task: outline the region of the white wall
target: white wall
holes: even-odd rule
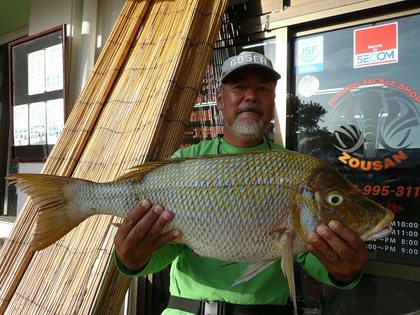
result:
[[[67,36],[68,58],[67,63],[69,71],[68,80],[69,91],[68,104],[68,108],[71,109],[82,89],[105,42],[108,37],[117,18],[126,0],[31,0],[29,35],[35,34],[62,24],[67,24]]]
[[[78,2],[82,2],[82,0],[31,0],[30,5],[29,31],[29,35],[32,35],[62,24],[70,24],[72,19],[73,9],[74,5],[78,4]]]
[[[42,169],[43,165],[43,163],[19,163],[18,172],[19,173],[40,173]],[[17,189],[17,199],[18,197],[17,203],[17,207],[18,213],[23,206],[25,202],[28,197],[25,193]]]

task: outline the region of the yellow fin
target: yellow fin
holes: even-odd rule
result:
[[[233,153],[229,154],[217,155],[207,155],[187,157],[171,158],[159,161],[154,161],[146,162],[142,164],[129,168],[127,173],[120,176],[117,180],[125,180],[130,179],[136,177],[143,177],[148,173],[156,168],[160,167],[167,164],[187,162],[192,160],[215,159],[221,159],[234,156],[247,155],[253,155],[264,154],[268,151],[249,151],[247,152]],[[269,152],[278,151],[283,151],[281,150],[272,150]]]
[[[280,245],[282,249],[281,268],[288,282],[290,294],[294,307],[294,314],[296,315],[298,314],[297,307],[296,292],[294,275],[294,271],[293,266],[294,268],[293,249],[293,233],[290,229],[283,232],[280,241]]]
[[[229,286],[229,288],[249,280],[265,269],[271,265],[275,261],[263,261],[261,262],[253,263],[249,265],[247,269],[242,273],[241,277],[234,282],[234,283]]]
[[[123,174],[116,179],[118,180],[126,180],[137,177],[142,177],[153,170],[164,165],[183,162],[186,159],[182,158],[175,158],[173,159],[167,159],[160,161],[156,161],[146,162],[142,164],[129,168],[127,173]]]
[[[83,213],[78,212],[77,209],[69,208],[68,201],[64,195],[63,188],[68,185],[83,180],[74,178],[40,174],[21,174],[11,174],[5,178],[11,180],[10,184],[13,184],[30,196],[33,201],[38,208],[35,226],[35,230],[31,245],[31,250],[35,251],[40,250],[54,243],[70,231],[88,217],[83,217]]]

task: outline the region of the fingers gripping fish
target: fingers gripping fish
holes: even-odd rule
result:
[[[165,232],[177,228],[183,234],[178,241],[187,245],[199,255],[234,262],[250,262],[250,267],[233,285],[247,280],[281,258],[281,267],[287,278],[296,313],[296,300],[293,275],[293,257],[304,250],[308,242],[307,235],[321,224],[326,224],[333,219],[339,221],[354,231],[365,241],[383,237],[391,232],[389,225],[394,217],[393,213],[374,202],[365,196],[331,166],[321,160],[294,152],[273,150],[265,152],[255,152],[243,154],[200,157],[185,159],[171,159],[160,162],[145,163],[116,181],[104,183],[96,183],[80,179],[38,174],[14,174],[7,177],[19,188],[28,194],[39,208],[32,244],[33,250],[39,250],[55,242],[87,218],[98,213],[125,217],[137,202],[145,198],[161,205],[175,214],[174,218],[167,226]]]

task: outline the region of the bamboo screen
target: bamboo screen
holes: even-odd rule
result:
[[[168,0],[142,1],[128,0],[125,5],[83,91],[80,95],[67,121],[63,132],[45,164],[43,173],[77,177],[97,181],[112,181],[129,168],[150,159],[166,158],[178,148],[196,97],[220,27],[227,0]],[[111,223],[120,220],[109,216],[96,216],[89,219],[51,246],[34,254],[29,249],[36,215],[34,205],[28,199],[0,253],[0,314],[118,314],[130,280],[118,273],[112,261],[113,239],[116,229]]]

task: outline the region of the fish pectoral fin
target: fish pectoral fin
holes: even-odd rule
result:
[[[232,266],[238,264],[238,262],[230,262],[225,264],[224,264],[219,267],[223,267],[221,268]]]
[[[282,252],[281,267],[285,277],[288,278],[291,274],[293,277],[293,231],[289,230],[285,230],[281,236],[279,245],[281,249]]]
[[[289,290],[291,298],[293,302],[295,314],[298,314],[297,309],[296,290],[295,286],[294,271],[293,267],[294,267],[293,243],[294,236],[294,232],[291,230],[287,230],[283,232],[280,241],[280,246],[282,251],[281,268],[288,282]]]
[[[182,241],[182,236],[179,237],[171,241],[170,243],[175,244],[184,244],[183,239]]]
[[[237,280],[229,286],[229,288],[241,283],[246,282],[271,265],[275,261],[263,261],[261,262],[253,263],[248,266]]]

